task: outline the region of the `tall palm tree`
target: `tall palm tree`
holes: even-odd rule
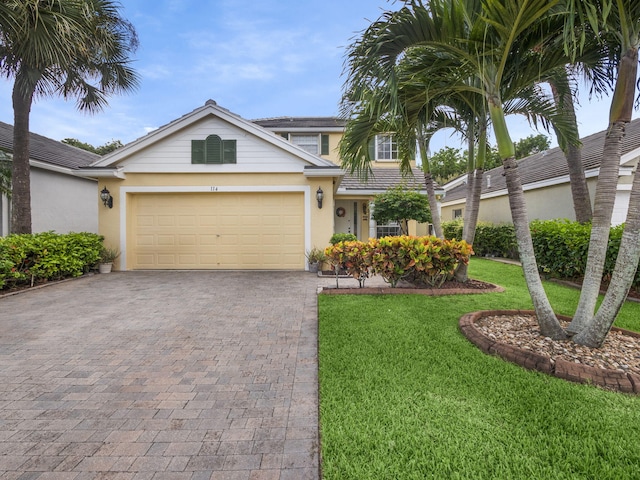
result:
[[[527,217],[523,191],[515,159],[515,153],[505,119],[505,102],[503,98],[517,99],[522,91],[530,92],[536,83],[567,63],[567,59],[559,49],[547,51],[546,46],[560,34],[563,26],[557,21],[552,23],[547,14],[558,5],[559,1],[534,0],[497,2],[466,0],[432,0],[427,4],[416,0],[409,2],[396,13],[386,15],[367,30],[360,41],[353,46],[350,58],[350,84],[356,92],[361,87],[370,88],[372,79],[375,86],[392,90],[399,86],[399,78],[393,71],[410,50],[417,47],[429,52],[440,67],[447,65],[451,74],[451,91],[467,91],[481,95],[485,98],[505,170],[512,214],[523,268],[542,333],[553,338],[564,338],[565,334],[554,313],[543,289],[536,264]],[[554,118],[557,129],[575,141],[577,135],[560,114]],[[426,79],[434,72],[433,64],[424,63]],[[458,82],[460,78],[476,78],[479,82]]]
[[[109,0],[52,0],[45,2],[38,0],[6,0],[0,13],[0,72],[14,79],[12,98],[14,113],[13,165],[12,174],[12,221],[11,229],[13,233],[31,233],[31,219],[29,152],[29,114],[34,98],[40,96],[60,95],[65,99],[76,97],[78,109],[93,113],[105,106],[107,95],[131,90],[138,85],[138,77],[130,65],[129,57],[137,47],[137,37],[133,26],[119,14],[119,3]],[[11,19],[18,19],[18,27],[9,23]]]

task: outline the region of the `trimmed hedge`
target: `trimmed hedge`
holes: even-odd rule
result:
[[[518,258],[517,246],[514,227],[510,224],[500,224],[496,225],[486,222],[478,222],[475,235],[473,247],[475,255],[491,257]],[[443,222],[442,226],[444,235],[446,239],[461,239],[463,231],[463,224],[461,220],[453,221]]]
[[[532,221],[530,225],[535,254],[540,273],[551,277],[565,279],[576,279],[584,276],[589,245],[591,226],[564,219],[557,220]],[[475,254],[481,256],[496,256],[517,259],[517,246],[513,226],[506,224],[495,225],[479,222],[473,247]],[[603,276],[603,280],[609,280],[614,269],[624,226],[620,225],[611,228]],[[443,222],[444,238],[453,239],[462,237],[462,221]],[[640,288],[640,268],[633,282],[633,288]]]
[[[58,234],[51,232],[44,232],[35,234],[11,235],[0,239],[0,289],[50,280],[80,276],[96,265],[103,247],[103,236],[91,233],[78,233]]]

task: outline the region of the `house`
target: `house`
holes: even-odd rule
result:
[[[98,179],[104,202],[99,209],[99,232],[105,236],[106,243],[121,250],[119,269],[287,269],[300,270],[306,268],[305,252],[313,247],[325,247],[334,231],[349,231],[366,240],[371,230],[368,207],[371,196],[391,184],[390,178],[366,189],[336,163],[338,142],[345,124],[337,119],[285,118],[248,121],[209,100],[204,105],[93,163],[90,167],[78,169],[78,173]],[[381,139],[380,154],[389,156],[387,164],[397,167],[396,153],[383,149],[393,147]]]
[[[518,168],[522,181],[529,219],[545,220],[563,218],[575,221],[567,163],[561,148],[557,147],[533,155],[518,161]],[[620,163],[619,179],[612,221],[613,226],[625,222],[633,175],[640,158],[640,118],[629,123],[622,145],[622,155]],[[479,213],[479,220],[494,223],[512,223],[506,185],[502,167],[494,169],[484,172]],[[603,149],[606,130],[581,139],[583,163],[591,199],[593,205],[599,169],[603,154]],[[466,197],[466,175],[444,185],[446,195],[442,203],[442,220],[453,220],[464,216]]]
[[[100,156],[34,133],[30,133],[29,141],[30,147],[30,167],[32,226],[32,232],[54,231],[58,233],[77,232],[98,232],[98,226],[96,197],[96,180],[78,175],[76,169],[90,165],[97,160]],[[13,149],[13,126],[0,121],[0,151],[3,157],[10,160]],[[7,236],[10,232],[11,201],[5,196],[0,194],[0,236]]]

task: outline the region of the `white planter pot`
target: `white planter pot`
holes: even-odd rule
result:
[[[102,263],[104,264],[99,264],[99,273],[110,273],[112,270],[112,263]]]

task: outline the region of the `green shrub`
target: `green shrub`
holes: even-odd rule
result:
[[[356,235],[349,233],[334,233],[328,242],[332,245],[336,245],[337,243],[349,241],[357,241],[357,239]]]
[[[37,234],[11,235],[0,239],[0,288],[46,280],[51,280],[82,275],[97,263],[102,246],[103,237],[93,233],[80,233],[58,234],[51,232],[46,232]]]
[[[463,231],[463,220],[455,220],[453,221],[446,221],[441,224],[443,232],[445,239],[451,240],[455,239],[459,240],[462,239]]]
[[[518,257],[514,226],[509,224],[502,224],[496,225],[486,222],[478,222],[473,245],[474,254],[478,256],[487,256],[511,258],[517,259]],[[445,238],[450,240],[457,239],[462,239],[463,231],[463,223],[460,219],[455,221],[443,222],[442,226]]]
[[[422,237],[404,236],[376,238],[366,243],[358,241],[339,242],[326,248],[325,253],[337,274],[341,268],[359,281],[361,288],[370,275],[381,275],[392,287],[396,287],[399,280],[405,279],[438,287],[451,275],[460,262],[467,263],[472,252],[471,248],[465,241],[444,240],[431,236]]]
[[[553,220],[543,221],[535,220],[530,225],[536,258],[540,272],[554,277],[565,278],[573,278],[584,275],[589,244],[590,226],[567,220]]]
[[[371,263],[371,252],[374,242],[373,240],[367,243],[355,240],[357,241],[345,241],[339,242],[326,248],[325,253],[337,275],[343,270],[354,278],[358,280],[361,288],[364,287],[366,279],[369,278]]]

